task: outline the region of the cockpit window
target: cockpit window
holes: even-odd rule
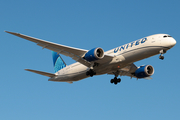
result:
[[[164,35],[166,36],[162,36],[165,38],[168,37],[173,37],[169,35]]]

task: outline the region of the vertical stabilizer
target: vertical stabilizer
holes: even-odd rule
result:
[[[66,67],[66,64],[59,54],[56,52],[52,51],[53,62],[54,68],[55,73],[56,72],[60,70],[65,67]]]

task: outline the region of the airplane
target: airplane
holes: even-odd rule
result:
[[[159,59],[164,60],[164,54],[176,44],[176,40],[171,36],[167,34],[157,34],[145,37],[137,40],[115,48],[105,52],[102,48],[98,47],[94,48],[90,50],[81,49],[67,46],[39,39],[25,35],[13,32],[5,31],[6,32],[24,39],[28,40],[37,44],[37,45],[52,51],[53,61],[55,73],[51,73],[39,71],[38,70],[26,69],[25,70],[45,76],[50,77],[47,81],[64,82],[73,83],[73,82],[97,75],[108,74],[116,76],[109,82],[116,85],[122,81],[118,76],[128,76],[132,78],[143,79],[152,79],[150,76],[154,75],[154,70],[153,66],[149,65],[143,65],[138,67],[133,63],[135,62],[155,55],[160,54]],[[61,54],[70,57],[77,62],[68,66],[60,55]]]

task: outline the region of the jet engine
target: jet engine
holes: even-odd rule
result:
[[[93,61],[101,59],[104,57],[104,50],[103,49],[98,47],[99,48],[95,48],[90,50],[84,55],[84,59],[85,59],[90,62]]]
[[[140,66],[135,72],[135,76],[138,78],[143,78],[148,77],[154,74],[154,69],[151,65],[148,65],[144,66]]]

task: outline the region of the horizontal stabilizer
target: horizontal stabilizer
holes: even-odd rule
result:
[[[34,70],[28,69],[24,69],[27,71],[28,71],[38,74],[49,77],[53,77],[57,75],[54,74],[45,72]]]

